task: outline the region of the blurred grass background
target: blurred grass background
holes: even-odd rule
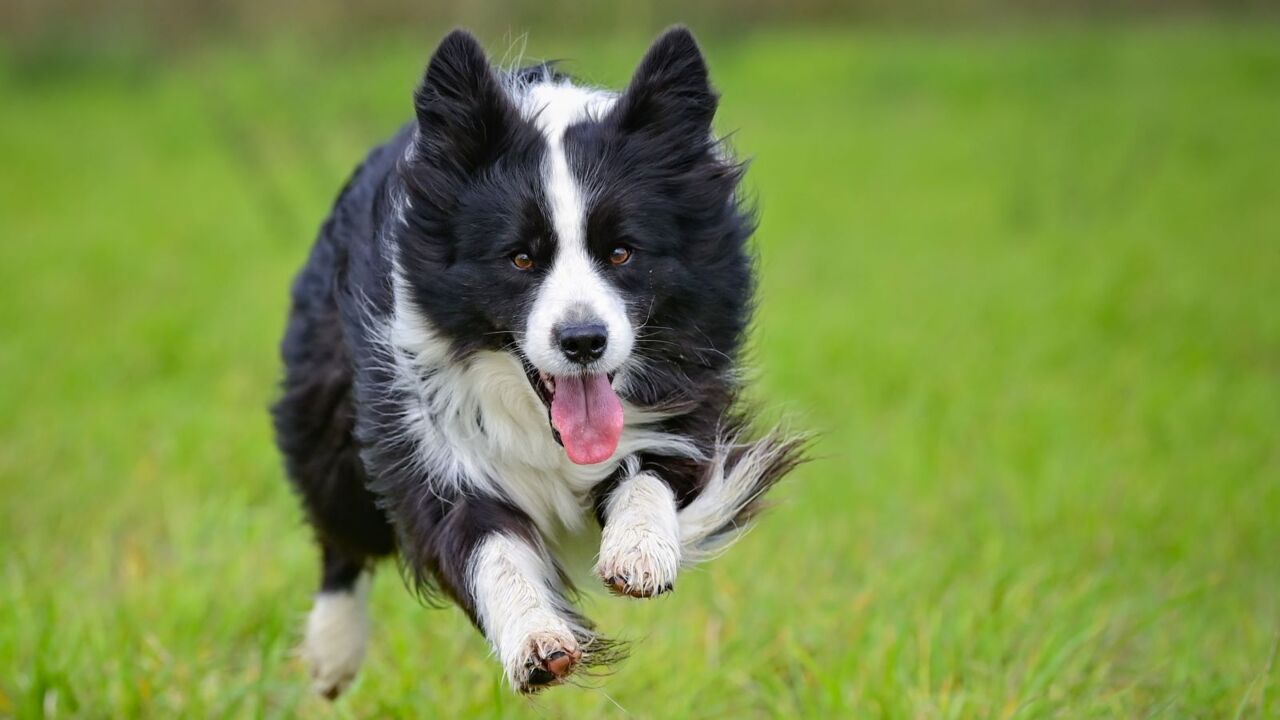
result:
[[[1280,717],[1280,303],[1280,30],[1266,4],[1076,5],[799,3],[576,11],[567,4],[376,5],[357,13],[328,2],[314,5],[19,3],[0,11],[0,453],[0,716],[33,717],[1056,717]],[[568,69],[591,81],[621,86],[655,30],[682,16],[701,34],[725,100],[718,124],[754,162],[749,181],[761,204],[762,302],[755,342],[762,399],[821,432],[820,457],[778,492],[782,504],[725,558],[685,575],[674,597],[644,604],[587,594],[586,609],[607,631],[636,641],[632,657],[613,677],[523,700],[507,693],[483,642],[456,610],[422,610],[388,567],[374,591],[375,636],[361,681],[333,708],[311,697],[294,646],[317,574],[315,554],[272,447],[265,408],[273,396],[287,285],[344,178],[365,151],[409,117],[409,95],[441,30],[458,19],[480,29],[495,57],[569,57]]]

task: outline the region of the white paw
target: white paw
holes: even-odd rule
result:
[[[596,567],[596,573],[613,592],[638,598],[652,597],[673,589],[681,560],[681,549],[678,539],[660,529],[640,523],[623,527],[613,524],[605,530],[599,562]]]
[[[314,607],[308,616],[302,654],[309,667],[314,691],[330,700],[336,699],[353,681],[364,659],[368,641],[370,624],[366,608],[367,579],[363,577],[354,592],[326,592],[317,594]]]
[[[611,498],[605,526],[602,532],[601,548],[596,573],[612,591],[634,597],[652,597],[672,589],[682,560],[679,526],[674,498],[668,486],[651,474],[641,473],[623,482]]]
[[[511,657],[504,663],[512,686],[522,693],[536,692],[547,687],[559,684],[573,672],[583,657],[582,649],[572,633],[567,630],[549,630],[530,633],[515,649]]]

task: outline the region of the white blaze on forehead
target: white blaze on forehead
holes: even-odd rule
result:
[[[572,125],[592,117],[600,117],[616,100],[611,94],[562,82],[533,85],[528,88],[521,104],[524,113],[543,134],[547,142],[548,150],[545,168],[546,192],[553,227],[561,244],[575,246],[584,246],[585,194],[570,170],[563,142],[566,129]]]
[[[604,355],[597,363],[599,372],[615,371],[629,357],[634,340],[625,305],[618,293],[600,274],[588,251],[585,234],[589,189],[582,186],[570,167],[564,146],[565,131],[575,123],[603,116],[616,101],[616,95],[595,89],[579,87],[566,82],[548,82],[525,87],[517,99],[523,113],[543,134],[547,145],[547,153],[543,168],[545,193],[551,225],[556,235],[556,252],[551,268],[536,296],[523,343],[526,355],[539,369],[553,374],[573,374],[579,371],[554,346],[552,335],[557,324],[579,315],[593,317],[606,325],[608,344]]]
[[[607,90],[578,86],[566,81],[548,81],[526,86],[520,89],[515,99],[520,107],[523,116],[535,125],[549,140],[558,143],[567,127],[588,118],[600,118],[611,109],[617,99],[617,95]]]

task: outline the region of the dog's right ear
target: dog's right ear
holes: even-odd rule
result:
[[[461,176],[471,175],[491,163],[509,143],[518,120],[518,113],[508,98],[477,39],[469,33],[461,29],[453,31],[442,40],[432,57],[414,97],[418,128],[415,152],[418,158]]]

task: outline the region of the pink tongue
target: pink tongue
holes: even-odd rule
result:
[[[618,445],[623,426],[623,408],[605,373],[586,376],[563,376],[554,378],[555,385],[551,411],[552,424],[559,433],[569,459],[576,464],[593,464],[605,461],[614,453]]]

